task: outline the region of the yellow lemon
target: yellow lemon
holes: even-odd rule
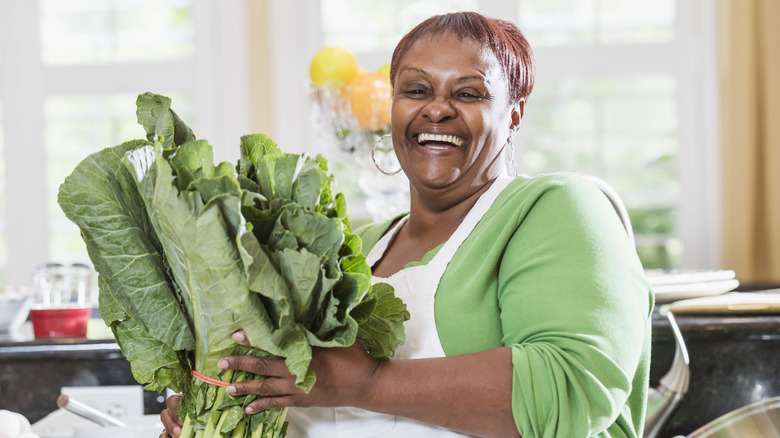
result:
[[[310,77],[313,85],[318,87],[329,81],[336,81],[347,84],[359,73],[360,67],[354,55],[349,51],[343,48],[337,47],[325,47],[315,54],[310,65]]]
[[[382,74],[389,78],[390,77],[390,73],[391,63],[390,65],[389,63],[384,65],[377,70],[377,74],[378,73]]]
[[[392,88],[388,77],[376,72],[367,72],[355,76],[348,85],[348,94],[351,111],[361,127],[375,131],[381,130],[390,124],[390,117],[392,102]]]

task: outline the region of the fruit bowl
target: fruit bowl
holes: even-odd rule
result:
[[[32,322],[33,330],[36,339],[47,338],[70,337],[86,337],[88,321],[92,313],[92,307],[62,307],[60,308],[34,308],[30,310],[30,318]]]
[[[372,219],[377,221],[394,217],[409,209],[408,179],[402,172],[389,175],[378,170],[374,163],[379,163],[388,174],[400,169],[389,137],[392,93],[387,64],[376,71],[370,71],[360,67],[352,54],[343,49],[325,47],[313,57],[310,69],[309,99],[313,126],[317,135],[324,140],[329,149],[339,155],[340,161],[357,171],[359,188],[367,196],[366,207]]]

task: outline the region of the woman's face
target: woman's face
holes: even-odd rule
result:
[[[522,107],[512,108],[509,103],[507,82],[493,52],[472,40],[446,34],[416,41],[400,60],[394,88],[392,112],[392,135],[396,153],[405,172],[415,188],[461,188],[468,192],[495,178],[505,168],[501,154],[511,130],[516,129],[520,122]]]

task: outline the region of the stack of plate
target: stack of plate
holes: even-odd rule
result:
[[[735,272],[731,270],[718,270],[674,269],[672,270],[645,270],[645,274],[653,290],[657,304],[662,304],[680,300],[718,295],[731,291],[739,286],[739,281],[735,279]]]

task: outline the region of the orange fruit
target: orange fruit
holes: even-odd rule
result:
[[[349,82],[347,92],[352,113],[361,127],[375,131],[381,130],[390,124],[390,118],[392,102],[392,88],[388,77],[380,73],[374,72],[366,72],[356,76]]]
[[[310,76],[312,83],[315,87],[320,87],[325,83],[331,81],[335,81],[347,84],[359,73],[360,67],[354,55],[349,51],[340,47],[325,47],[316,53],[312,59],[310,66]]]

